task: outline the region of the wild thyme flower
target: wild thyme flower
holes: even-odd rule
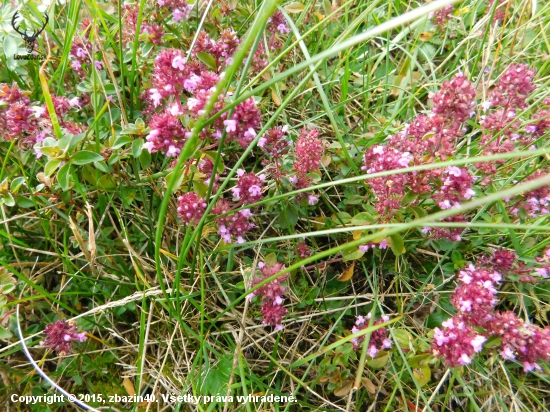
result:
[[[428,236],[435,239],[445,239],[456,242],[460,242],[462,240],[461,235],[465,228],[457,227],[438,227],[434,228],[428,227],[424,227],[421,231],[430,235]],[[469,221],[463,216],[459,215],[456,215],[439,220],[443,222],[456,223],[465,223]]]
[[[453,9],[453,5],[447,5],[447,6],[434,12],[431,12],[428,17],[432,20],[434,25],[437,26],[445,26],[446,23],[451,17]]]
[[[525,373],[541,368],[538,362],[550,360],[550,327],[541,328],[537,326],[528,324],[519,319],[515,313],[509,311],[495,314],[494,320],[488,325],[488,331],[492,334],[501,337],[500,354],[504,359],[516,359],[523,364]]]
[[[304,176],[311,172],[318,170],[320,166],[321,158],[324,153],[324,145],[321,139],[319,138],[320,134],[317,129],[308,130],[304,128],[300,133],[300,135],[296,143],[295,150],[295,156],[294,169],[299,175]]]
[[[312,255],[312,251],[310,247],[308,247],[304,240],[296,245],[297,254],[300,259],[304,259]]]
[[[286,286],[282,283],[288,279],[288,275],[286,274],[276,279],[271,281],[254,292],[247,295],[250,301],[256,296],[260,296],[262,304],[263,323],[269,325],[275,326],[275,330],[283,330],[282,319],[286,314],[288,310],[282,306],[284,300],[283,296],[286,290]],[[277,262],[272,265],[267,265],[261,261],[258,265],[261,273],[261,278],[254,278],[252,282],[253,287],[268,278],[282,271],[286,267],[281,263]]]
[[[237,173],[239,177],[237,184],[232,189],[233,196],[239,200],[244,204],[254,203],[260,201],[262,198],[262,187],[265,180],[265,175],[261,174],[257,176],[253,173],[247,173],[242,169],[238,169]]]
[[[447,320],[442,323],[442,328],[435,328],[434,340],[432,344],[432,349],[435,355],[443,359],[446,365],[452,367],[456,367],[470,364],[475,354],[479,352],[483,349],[483,344],[488,338],[476,332],[473,328],[469,327],[463,319],[458,315]]]
[[[260,128],[262,118],[262,114],[257,107],[255,100],[252,97],[237,105],[230,119],[226,119],[224,122],[226,132],[231,139],[235,140],[244,148],[248,148],[251,142],[255,139],[257,132]]]
[[[218,227],[218,233],[226,243],[244,243],[245,241],[244,236],[246,232],[256,226],[248,220],[253,216],[253,215],[249,209],[242,209],[237,212],[218,217],[216,220]],[[216,205],[212,210],[212,214],[218,215],[229,212],[231,208],[228,201],[220,199]]]
[[[177,211],[179,215],[183,222],[187,224],[197,224],[200,220],[204,214],[207,205],[205,201],[194,193],[190,192],[182,195],[178,197],[177,202]]]
[[[526,100],[529,96],[537,87],[532,82],[537,71],[526,65],[512,64],[505,71],[501,76],[491,94],[489,99],[492,104],[496,106],[500,106],[507,110],[519,108],[521,109],[527,106]]]
[[[441,86],[439,91],[431,97],[434,104],[432,112],[444,118],[450,123],[456,122],[461,123],[467,120],[474,114],[474,110],[476,106],[476,91],[473,84],[467,79],[463,73],[459,73],[453,77],[450,81],[445,81]]]
[[[151,153],[155,153],[159,151],[163,152],[170,157],[174,157],[179,154],[187,138],[187,133],[177,117],[165,112],[154,116],[153,117],[149,125],[151,130],[146,138],[147,142],[143,146]]]
[[[513,252],[506,249],[499,249],[497,250],[493,250],[488,254],[483,255],[478,261],[478,265],[482,267],[484,266],[492,269],[495,271],[502,273],[507,273],[511,271],[514,266],[518,263],[518,258],[517,254]]]
[[[44,331],[46,338],[41,342],[41,346],[46,347],[63,355],[69,353],[72,349],[74,341],[83,342],[86,340],[86,332],[78,332],[74,322],[70,321],[60,320],[47,325]]]
[[[375,330],[370,336],[367,354],[373,358],[382,350],[391,348],[392,344],[392,340],[388,336],[388,332],[385,327]],[[351,330],[352,333],[356,333],[368,327],[372,314],[370,313],[366,316],[357,316],[355,325]],[[365,335],[351,340],[355,349],[358,349],[361,344],[365,339]],[[373,326],[389,321],[389,316],[383,315],[381,319],[377,319],[373,321]]]
[[[380,177],[369,179],[368,183],[377,200],[375,208],[378,213],[389,218],[399,209],[405,188],[409,180],[409,174],[399,173],[401,174],[395,174],[390,177]],[[398,150],[379,145],[376,145],[369,148],[364,156],[362,170],[365,170],[368,174],[404,168],[409,166],[414,157],[408,152],[401,152]]]
[[[473,177],[465,167],[461,168],[452,166],[445,169],[443,185],[435,195],[435,198],[440,208],[445,209],[456,207],[458,207],[462,201],[471,199],[476,194],[472,188],[474,180]]]

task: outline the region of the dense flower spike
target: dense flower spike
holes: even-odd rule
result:
[[[226,243],[230,243],[234,241],[236,243],[244,243],[245,241],[244,236],[246,232],[255,226],[249,220],[253,215],[249,209],[242,209],[237,212],[219,217],[215,220],[218,226],[218,233]],[[229,202],[221,199],[212,210],[212,214],[220,214],[229,212],[231,208]]]
[[[457,287],[451,298],[451,302],[455,308],[457,308],[463,319],[467,321],[474,326],[483,326],[491,319],[491,315],[497,302],[495,296],[497,291],[494,287],[492,282],[475,282],[468,284],[463,284]]]
[[[265,180],[265,175],[261,173],[258,177],[253,173],[247,173],[242,169],[238,169],[237,174],[239,177],[236,187],[232,188],[233,196],[239,200],[244,204],[254,203],[260,201],[262,198],[262,186]]]
[[[537,71],[525,65],[521,65],[511,64],[508,68],[501,76],[493,91],[490,96],[490,103],[494,106],[502,106],[505,110],[509,110],[519,108],[521,109],[527,106],[526,101],[528,97],[537,87],[533,84],[533,79]]]
[[[204,214],[207,205],[203,198],[198,197],[195,193],[190,192],[185,194],[178,197],[177,201],[178,205],[177,210],[180,217],[186,224],[197,224]]]
[[[442,84],[439,92],[432,96],[433,105],[432,112],[441,116],[451,122],[456,122],[461,123],[465,121],[473,115],[476,104],[476,92],[473,84],[467,79],[463,73],[459,73],[453,77],[450,81],[446,81]]]
[[[312,255],[312,251],[310,247],[304,242],[301,242],[296,245],[297,254],[299,258],[304,259]]]
[[[439,26],[444,26],[446,23],[451,17],[453,9],[453,5],[448,5],[443,8],[429,14],[429,18],[432,19],[434,25]]]
[[[483,343],[488,339],[484,336],[479,334],[472,328],[468,326],[460,316],[456,316],[447,320],[442,323],[443,329],[435,327],[434,341],[432,344],[432,350],[437,356],[443,358],[446,364],[451,367],[455,367],[470,364],[475,354],[481,351],[483,347]]]
[[[182,51],[175,49],[163,49],[157,56],[155,60],[152,80],[153,88],[149,90],[151,100],[157,108],[160,104],[162,99],[172,95],[177,96],[184,90],[189,90],[186,86],[193,77],[200,73],[198,65],[185,62],[186,58]]]
[[[518,257],[516,253],[505,249],[501,249],[497,250],[493,250],[490,254],[482,256],[478,261],[478,266],[485,266],[493,269],[494,271],[502,273],[507,273],[511,271],[513,267],[517,262]]]
[[[371,333],[369,342],[368,355],[374,358],[380,350],[392,348],[392,340],[388,338],[388,332],[386,328],[380,328]],[[370,313],[366,316],[357,316],[355,325],[350,332],[355,333],[368,327],[372,314]],[[381,319],[374,319],[373,326],[389,321],[389,317],[387,315],[383,315]],[[360,337],[351,340],[356,350],[360,345],[360,343],[364,341],[365,336]]]
[[[46,347],[61,354],[69,353],[72,349],[73,343],[74,341],[83,342],[86,340],[86,332],[77,332],[77,329],[73,322],[62,320],[60,320],[47,325],[44,331],[46,338],[41,342],[41,346]]]
[[[400,206],[404,191],[409,178],[408,174],[394,174],[390,178],[384,177],[374,178],[369,180],[369,184],[377,199],[375,206],[376,211],[387,218],[391,217]],[[402,152],[396,149],[390,149],[384,146],[377,145],[369,148],[364,156],[364,166],[361,168],[368,173],[374,173],[393,170],[408,167],[414,157],[408,152]]]
[[[177,156],[180,152],[184,144],[187,137],[187,133],[180,122],[177,117],[169,113],[163,113],[154,116],[150,123],[150,132],[146,138],[147,142],[143,146],[151,153],[155,153],[159,151],[164,152],[167,156],[172,157]]]
[[[187,20],[191,12],[193,5],[188,3],[187,0],[156,0],[159,6],[167,8],[172,11],[172,17],[175,22],[182,20]]]
[[[472,188],[474,180],[466,168],[460,168],[453,166],[446,168],[444,175],[443,185],[435,196],[437,202],[441,209],[446,209],[459,206],[461,201],[471,199],[475,194],[475,192]]]
[[[443,227],[438,227],[434,228],[428,227],[424,227],[421,231],[430,235],[428,236],[435,239],[446,239],[451,241],[460,242],[462,239],[462,234],[465,228],[457,227],[451,227],[447,228]],[[460,215],[456,215],[448,218],[440,219],[443,223],[464,223],[468,221],[464,216]]]
[[[282,284],[288,279],[288,275],[283,275],[276,279],[271,281],[254,292],[248,295],[248,299],[251,300],[256,296],[261,296],[262,305],[263,323],[268,325],[275,326],[275,330],[283,330],[282,319],[286,314],[288,310],[282,306],[284,300],[283,296],[287,288]],[[267,265],[261,261],[258,265],[261,273],[261,278],[255,278],[252,282],[252,288],[268,278],[278,273],[286,267],[282,264],[277,262],[272,265]]]
[[[541,368],[538,362],[550,360],[550,326],[543,329],[536,326],[526,324],[512,312],[504,312],[495,314],[495,319],[490,323],[488,329],[490,333],[501,337],[500,354],[504,359],[516,359],[523,364],[525,372],[529,372]]]
[[[517,203],[519,207],[513,208],[512,213],[518,213],[521,208],[531,217],[536,218],[550,214],[550,185],[547,185],[526,193],[521,194]],[[541,170],[538,170],[531,175],[524,181],[530,181],[541,177],[548,174]]]
[[[237,105],[231,118],[223,121],[226,131],[229,137],[237,141],[243,148],[247,148],[254,139],[255,138],[260,127],[262,117],[254,99],[255,98],[250,98]]]
[[[141,26],[140,34],[154,44],[161,44],[162,38],[164,34],[164,31],[158,23],[148,21],[147,16],[143,16],[141,22]],[[127,13],[125,17],[126,26],[123,31],[123,37],[131,42],[135,37],[137,26],[139,8],[138,5],[127,5],[123,7]]]
[[[488,6],[485,13],[488,14],[492,13],[494,3],[497,2],[496,8],[493,15],[493,21],[497,22],[498,21],[502,21],[505,19],[506,15],[507,4],[505,4],[505,0],[489,0],[488,5]]]
[[[320,133],[317,129],[308,130],[304,128],[301,132],[295,147],[295,155],[296,159],[294,165],[294,169],[299,175],[304,176],[311,172],[319,170],[321,158],[324,152],[324,145],[322,141],[319,137]]]

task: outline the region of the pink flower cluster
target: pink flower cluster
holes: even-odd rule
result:
[[[178,118],[170,113],[165,112],[160,114],[155,114],[150,122],[149,126],[151,130],[147,136],[144,148],[151,153],[155,153],[159,151],[164,152],[167,156],[172,157],[178,156],[187,138],[187,133]]]
[[[219,215],[225,214],[223,216],[219,216],[216,220],[218,227],[218,233],[226,243],[230,243],[233,241],[236,243],[244,243],[245,241],[243,237],[247,231],[256,226],[249,221],[253,215],[250,209],[242,209],[235,213],[227,214],[231,209],[230,204],[227,200],[220,199],[214,208],[212,208],[212,214]]]
[[[378,200],[375,205],[375,210],[382,215],[392,216],[395,211],[399,208],[408,178],[407,174],[394,174],[391,178],[385,177],[372,178],[367,181],[373,193]],[[368,174],[386,171],[408,167],[414,157],[408,152],[403,152],[397,149],[392,149],[379,145],[369,147],[363,158],[364,164],[361,170],[365,170]]]
[[[458,311],[454,316],[442,323],[442,329],[435,328],[434,339],[432,346],[433,352],[439,357],[444,359],[446,364],[451,367],[470,364],[474,355],[483,349],[483,343],[491,336],[497,336],[501,337],[500,354],[504,359],[516,359],[522,363],[526,372],[542,368],[538,365],[538,361],[548,361],[550,357],[550,327],[541,328],[521,321],[513,312],[503,312],[495,311],[497,291],[495,287],[502,280],[502,275],[494,269],[498,267],[505,270],[510,270],[515,263],[515,255],[502,250],[494,253],[491,257],[484,256],[479,262],[492,268],[480,268],[470,265],[464,270],[460,271],[458,276],[459,284],[451,297],[451,302]]]
[[[197,224],[200,220],[204,214],[207,205],[205,201],[194,193],[190,192],[182,195],[178,197],[177,202],[177,211],[181,220],[187,224]]]
[[[147,17],[154,16],[154,13],[144,13],[141,15],[143,16],[140,29],[140,34],[145,36],[152,43],[157,45],[161,44],[164,31],[160,25],[153,21]],[[136,32],[139,9],[139,5],[135,4],[136,5],[129,5],[123,6],[126,12],[125,20],[126,26],[123,30],[123,35],[126,41],[134,41]]]
[[[378,354],[380,350],[392,348],[392,340],[388,336],[387,328],[381,328],[376,330],[370,335],[368,351],[367,354],[373,358]],[[366,316],[357,316],[355,326],[350,330],[354,334],[368,327],[372,314],[370,313]],[[359,346],[365,339],[365,335],[351,340],[356,350]],[[389,321],[389,316],[384,315],[379,319],[374,320],[373,326]]]
[[[502,21],[504,20],[506,16],[507,4],[505,4],[505,0],[493,0],[489,0],[487,10],[486,8],[485,14],[489,14],[492,13],[493,6],[495,2],[496,1],[499,3],[496,5],[496,9],[493,16],[493,21],[497,22],[498,21]]]
[[[492,91],[487,101],[481,104],[485,112],[481,119],[481,124],[483,134],[480,140],[483,155],[487,155],[510,152],[514,150],[518,142],[529,146],[538,137],[540,132],[544,133],[547,124],[542,123],[539,130],[536,125],[526,127],[527,134],[521,136],[520,131],[521,123],[517,119],[517,112],[527,107],[527,100],[529,96],[537,87],[532,82],[537,71],[527,66],[512,64],[502,74]],[[478,169],[488,175],[496,173],[496,165],[503,164],[504,159],[493,163],[484,163],[476,165]],[[487,177],[482,183],[486,184],[491,180]]]
[[[320,166],[322,157],[325,151],[325,143],[319,138],[320,132],[316,129],[308,130],[304,128],[301,131],[295,146],[294,160],[293,169],[296,175],[290,178],[291,182],[295,184],[296,188],[301,189],[309,187],[313,180],[309,174],[318,170]],[[308,195],[308,205],[314,205],[317,201],[319,197],[312,195]]]
[[[373,250],[377,248],[382,249],[387,249],[388,244],[386,239],[383,239],[382,241],[378,243],[370,242],[364,245],[361,245],[357,248],[360,250],[364,253],[368,251],[369,249],[373,249]]]
[[[282,318],[287,314],[288,310],[282,306],[284,301],[283,296],[287,288],[282,284],[288,279],[288,275],[284,275],[263,286],[254,292],[250,293],[247,298],[251,301],[256,296],[260,296],[262,304],[263,324],[274,326],[276,331],[283,330]],[[255,278],[252,282],[252,286],[257,285],[266,279],[282,271],[286,267],[282,264],[277,262],[272,265],[267,265],[261,261],[258,265],[261,273],[261,278]]]
[[[263,152],[270,157],[262,159],[262,165],[266,166],[272,178],[279,181],[284,174],[282,167],[283,156],[287,154],[293,142],[288,137],[288,126],[281,127],[275,127],[268,130],[263,136],[259,138],[257,145]]]
[[[466,269],[459,272],[458,278],[460,282],[451,297],[451,302],[455,308],[459,311],[461,318],[473,326],[484,326],[490,319],[497,301],[496,297],[497,291],[494,285],[498,285],[502,278],[500,273],[486,269],[477,269],[474,265],[469,265]]]
[[[388,137],[386,145],[376,145],[368,148],[364,157],[364,165],[362,169],[370,173],[394,170],[435,161],[434,157],[443,161],[454,154],[456,140],[463,135],[465,130],[461,125],[474,114],[476,92],[474,86],[463,73],[459,73],[450,80],[443,83],[439,91],[431,96],[433,106],[430,115],[419,115],[401,131]],[[466,168],[449,167],[444,172],[436,169],[404,174],[395,174],[390,177],[374,178],[367,181],[376,199],[375,210],[388,220],[401,208],[404,195],[408,189],[419,196],[431,194],[436,190],[435,199],[441,208],[457,207],[464,199],[470,199],[475,193],[472,188],[473,178]]]
[[[38,122],[32,107],[31,108],[29,96],[27,98],[28,93],[21,91],[15,83],[11,88],[6,84],[0,84],[0,128],[2,131],[2,140],[12,140],[27,134],[32,134],[37,132],[38,128]]]
[[[437,202],[441,209],[446,209],[459,206],[461,201],[470,199],[476,194],[472,187],[475,180],[465,167],[461,168],[453,166],[449,166],[444,173],[445,180],[443,181],[443,185],[435,196]]]
[[[1,137],[5,140],[21,139],[23,147],[31,147],[36,145],[35,150],[38,157],[42,155],[39,150],[40,143],[47,137],[52,135],[52,124],[45,104],[39,105],[31,105],[29,96],[31,92],[21,91],[15,83],[11,88],[6,84],[0,84],[0,129],[4,131]],[[80,107],[85,103],[88,96],[84,96],[80,99],[76,97],[70,99],[66,97],[52,95],[53,106],[58,118],[59,124],[70,133],[75,134],[82,133],[85,129],[84,125],[73,122],[66,117],[73,108]]]
[[[214,40],[205,32],[200,32],[193,50],[194,58],[199,52],[211,54],[216,60],[218,67],[222,64],[227,65],[231,63],[233,55],[241,41],[236,32],[230,29],[226,29],[222,31],[218,40]]]
[[[60,320],[47,325],[44,331],[46,338],[41,342],[41,346],[46,347],[63,355],[69,353],[72,349],[73,343],[74,341],[83,342],[86,340],[86,332],[77,332],[77,329],[74,323],[70,321]]]
[[[432,345],[432,349],[436,355],[443,358],[448,366],[453,367],[470,364],[474,355],[482,350],[483,344],[487,338],[479,334],[458,317],[454,318],[450,318],[442,323],[443,329],[437,328],[434,329],[434,341]]]
[[[158,5],[165,8],[169,9],[172,13],[173,22],[177,22],[183,20],[187,20],[191,12],[193,5],[188,3],[187,0],[157,0]]]
[[[529,217],[536,218],[550,214],[550,185],[547,185],[526,193],[523,193],[518,196],[516,200],[516,207],[512,209],[512,214],[517,214],[521,208],[524,210]],[[548,174],[539,169],[528,177],[525,181],[533,180]]]
[[[429,14],[429,18],[432,19],[434,25],[439,26],[444,26],[446,23],[451,17],[453,9],[453,5],[448,5],[443,8]]]
[[[546,362],[550,360],[550,327],[541,328],[537,326],[523,322],[515,313],[511,312],[495,313],[493,321],[489,323],[487,329],[489,334],[501,337],[500,354],[504,359],[516,359],[523,364],[525,373],[538,369],[543,370],[537,362],[542,361]]]
[[[237,184],[232,189],[233,196],[244,204],[254,203],[260,201],[262,198],[262,186],[265,180],[265,175],[261,173],[258,177],[253,173],[247,173],[242,169],[238,169],[237,174],[239,177]]]
[[[204,64],[197,61],[187,62],[185,56],[180,50],[168,49],[160,52],[155,59],[154,70],[152,77],[153,86],[149,91],[149,95],[154,107],[162,107],[163,113],[154,116],[150,124],[151,132],[147,139],[146,149],[153,153],[160,150],[170,156],[177,156],[190,132],[183,130],[179,117],[186,114],[193,119],[198,119],[204,112],[204,108],[221,76],[206,69]],[[249,98],[235,107],[234,112],[229,120],[226,113],[216,119],[211,129],[207,128],[203,129],[200,134],[201,138],[221,138],[223,130],[227,133],[228,139],[236,141],[244,148],[248,147],[255,137],[260,127],[262,116],[253,97]],[[157,124],[159,120],[166,127],[178,133],[168,136],[159,129]],[[224,97],[220,96],[213,109],[213,115],[224,107]],[[184,98],[190,94],[185,105],[180,104],[180,99]]]

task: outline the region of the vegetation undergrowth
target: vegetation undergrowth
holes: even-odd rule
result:
[[[0,360],[0,399],[12,410],[55,411],[80,407],[88,410],[297,411],[541,411],[549,409],[550,329],[548,317],[550,264],[550,3],[534,0],[436,0],[431,2],[343,0],[298,1],[124,0],[3,0],[0,16]]]

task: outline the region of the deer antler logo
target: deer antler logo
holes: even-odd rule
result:
[[[12,18],[12,26],[16,32],[20,35],[26,44],[28,54],[33,53],[35,44],[37,38],[42,32],[45,28],[48,23],[49,19],[47,14],[43,15],[45,20],[43,25],[38,31],[33,31],[31,35],[27,35],[27,30],[23,31],[20,31],[16,21],[20,12],[16,11]]]

